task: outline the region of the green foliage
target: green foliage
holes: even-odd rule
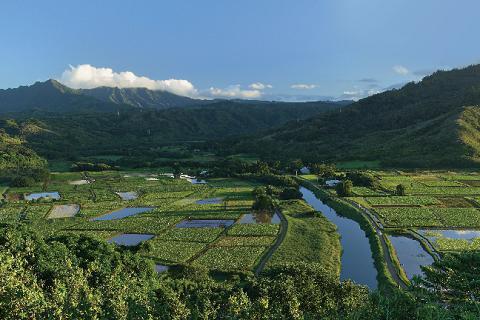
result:
[[[234,224],[229,230],[228,228],[227,234],[230,236],[276,236],[279,229],[279,225],[271,224]]]
[[[336,185],[335,189],[338,195],[342,197],[349,197],[353,195],[353,185],[351,181],[349,180],[345,180],[343,181],[342,181]]]
[[[364,187],[373,188],[373,189],[378,188],[379,184],[378,179],[373,175],[371,173],[359,171],[355,171],[351,172],[347,172],[346,177],[348,180],[352,181],[353,185],[356,186]]]
[[[480,255],[477,251],[473,253],[447,254],[440,260],[436,261],[430,266],[424,267],[425,279],[419,281],[421,285],[418,289],[428,296],[434,296],[437,300],[449,301],[449,306],[457,312],[462,312],[469,311],[478,318],[480,315],[480,307],[479,303],[480,295],[480,285],[478,281],[480,277]]]
[[[321,214],[315,214],[314,210],[303,201],[297,200],[281,201],[280,208],[288,222],[288,230],[285,238],[278,249],[274,253],[267,266],[280,264],[297,262],[316,263],[322,265],[325,270],[335,275],[339,275],[340,271],[340,265],[341,247],[339,237],[336,231],[336,226],[329,221]]]
[[[401,196],[405,196],[406,194],[406,189],[404,185],[402,184],[400,184],[396,186],[396,195]]]
[[[28,176],[15,176],[10,183],[12,187],[29,187],[34,185],[35,184],[35,180],[32,177]]]
[[[366,201],[372,205],[377,206],[417,206],[438,205],[442,203],[439,200],[433,197],[429,196],[403,196],[399,197],[395,196],[384,196],[380,197],[365,197]]]
[[[254,189],[252,193],[254,197],[254,202],[252,206],[253,210],[266,211],[271,211],[274,209],[275,205],[274,200],[271,195],[267,194],[267,189],[264,187],[258,187]]]
[[[157,275],[151,261],[131,252],[89,237],[74,235],[63,235],[51,238],[40,238],[32,229],[18,228],[6,228],[0,235],[0,272],[0,318],[5,319],[188,319],[194,318],[225,319],[368,319],[471,319],[478,315],[477,303],[472,298],[478,299],[477,277],[478,255],[464,256],[448,256],[440,263],[435,263],[427,272],[427,281],[409,293],[394,291],[388,294],[371,294],[368,289],[349,282],[339,282],[337,276],[315,263],[282,264],[271,267],[258,277],[251,277],[244,273],[241,277],[228,277],[221,281],[214,281],[201,265],[214,266],[219,269],[234,266],[241,269],[255,262],[262,251],[262,247],[247,247],[211,248],[203,258],[195,261],[201,267],[181,266],[172,268],[167,274]],[[451,303],[449,308],[442,307],[445,298]],[[446,290],[427,290],[431,288],[446,288]]]
[[[227,247],[213,247],[207,250],[207,251],[192,263],[195,265],[200,265],[216,270],[247,270],[251,269],[259,258],[263,251],[265,251],[266,247],[250,246],[229,246]]]
[[[289,187],[291,188],[284,188],[280,194],[280,199],[285,200],[298,199],[302,198],[302,195],[298,188]]]
[[[336,171],[336,166],[333,164],[315,163],[310,166],[311,170],[311,172],[323,178],[330,178],[335,177]]]

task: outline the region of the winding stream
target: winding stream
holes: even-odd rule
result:
[[[351,279],[357,283],[368,286],[371,289],[377,289],[377,282],[376,278],[377,274],[368,238],[357,222],[339,215],[336,211],[317,198],[313,192],[301,186],[300,190],[305,201],[316,210],[322,212],[325,217],[337,226],[337,231],[341,237],[342,254],[341,259],[341,272],[340,276],[341,280]]]

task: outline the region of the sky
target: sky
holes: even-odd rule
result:
[[[478,40],[480,0],[364,0],[234,0],[94,1],[33,1],[11,0],[0,2],[0,88],[11,88],[53,78],[75,88],[89,88],[101,85],[124,87],[138,86],[166,90],[191,97],[212,98],[237,98],[298,101],[326,99],[358,99],[410,81],[416,81],[438,69],[449,69],[480,62],[480,44]]]

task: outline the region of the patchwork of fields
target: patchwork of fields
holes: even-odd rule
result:
[[[9,224],[21,221],[27,223],[40,232],[47,234],[72,233],[86,234],[107,240],[122,234],[143,234],[154,235],[151,239],[141,243],[138,248],[143,255],[153,258],[157,263],[165,265],[184,263],[204,266],[211,269],[223,271],[238,270],[252,270],[264,253],[276,239],[279,228],[279,224],[240,224],[239,221],[243,214],[250,213],[253,200],[251,193],[256,184],[242,180],[228,179],[212,179],[206,184],[193,184],[184,179],[176,179],[158,174],[150,174],[118,172],[103,172],[84,175],[80,173],[53,173],[48,183],[28,188],[9,188],[4,191],[5,200],[0,209],[0,224]],[[122,208],[147,208],[145,212],[111,220],[92,220],[121,209]],[[44,199],[29,201],[23,200],[25,195],[40,192],[59,192],[60,200]],[[217,226],[213,225],[190,227],[176,227],[181,221],[196,220],[219,220]],[[132,200],[122,200],[119,194],[132,191]],[[205,199],[214,199],[215,201],[199,201]],[[232,220],[233,226],[226,222]]]
[[[356,195],[348,199],[368,209],[375,214],[386,228],[399,229],[429,229],[457,230],[457,232],[463,232],[473,229],[480,229],[480,174],[472,172],[455,173],[451,172],[424,172],[418,173],[377,171],[372,173],[379,179],[380,186],[376,189],[361,187],[354,187],[352,192]],[[479,250],[480,234],[472,233],[471,238],[461,238],[446,234],[441,234],[434,237],[425,237],[440,251]],[[401,184],[406,188],[406,196],[395,196],[396,187]]]

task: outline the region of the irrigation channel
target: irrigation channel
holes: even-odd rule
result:
[[[360,227],[358,223],[348,218],[341,216],[332,208],[317,198],[315,194],[305,187],[301,187],[300,190],[305,201],[316,210],[321,212],[324,216],[337,226],[337,230],[341,237],[342,252],[341,261],[341,272],[340,276],[341,280],[351,279],[357,283],[368,286],[372,290],[377,288],[377,271],[375,267],[369,242],[364,231]]]

